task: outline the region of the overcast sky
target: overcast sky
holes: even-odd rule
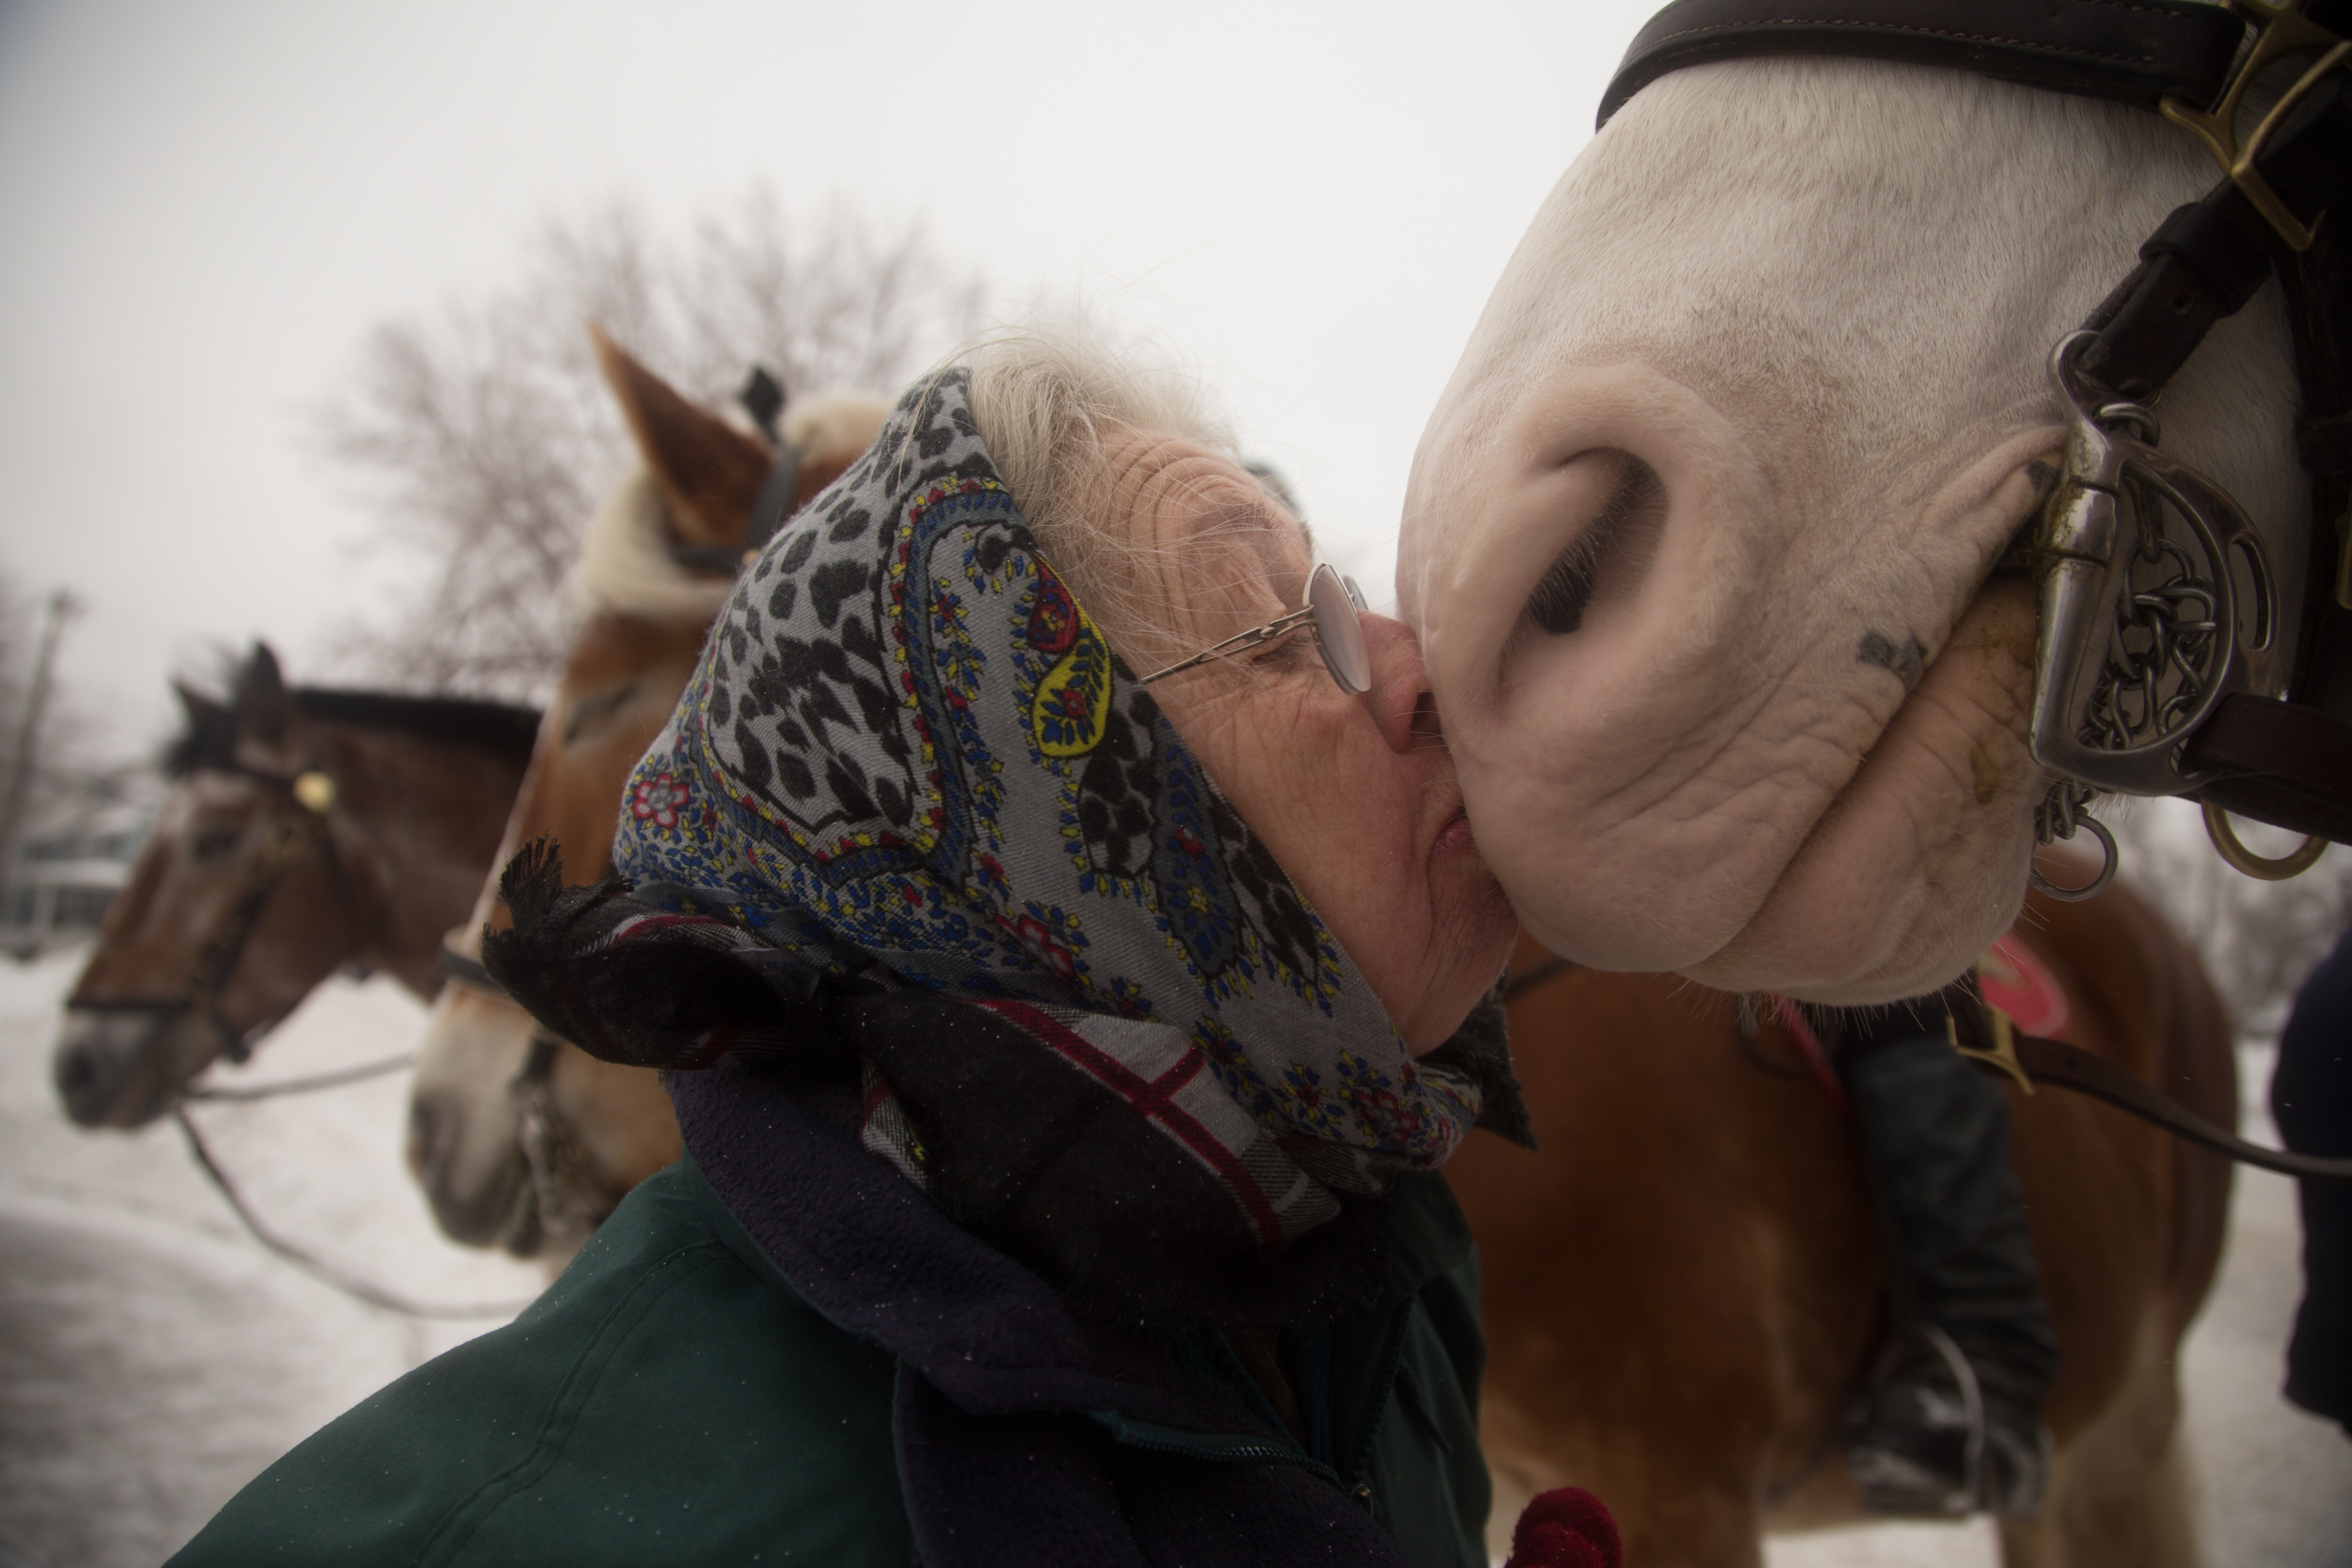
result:
[[[1252,446],[1288,470],[1321,534],[1382,599],[1411,449],[1501,266],[1545,193],[1589,137],[1596,98],[1648,5],[1013,5],[438,4],[7,0],[0,11],[0,562],[26,590],[68,584],[90,605],[67,643],[67,679],[142,746],[169,721],[163,678],[214,646],[267,636],[299,679],[347,622],[385,599],[394,565],[362,550],[372,516],[352,485],[305,445],[305,412],[352,371],[370,323],[511,284],[541,225],[623,196],[673,230],[764,180],[797,212],[843,194],[882,217],[920,216],[941,252],[978,268],[1009,294],[1070,290],[1195,360],[1227,395]]]

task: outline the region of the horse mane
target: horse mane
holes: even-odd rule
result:
[[[709,622],[732,592],[732,580],[687,570],[670,557],[663,497],[652,472],[640,465],[612,487],[592,520],[566,590],[584,614],[613,613],[648,620]],[[860,395],[832,394],[806,398],[787,408],[779,433],[785,445],[799,448],[804,466],[846,465],[862,454],[887,405]]]
[[[535,747],[541,714],[535,709],[478,699],[419,696],[344,689],[295,688],[289,693],[299,713],[316,721],[361,728],[386,730],[425,740],[476,747],[522,765],[528,762]],[[233,696],[227,703],[203,700],[190,708],[185,728],[165,747],[161,764],[167,776],[180,778],[205,768],[226,769],[235,766],[238,717]]]

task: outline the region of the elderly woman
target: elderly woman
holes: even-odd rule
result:
[[[1482,1564],[1489,1493],[1474,1418],[1482,1352],[1470,1237],[1434,1169],[1477,1123],[1525,1136],[1489,993],[1513,941],[1513,917],[1472,841],[1414,642],[1330,570],[1176,381],[1136,374],[1078,338],[1043,333],[1003,341],[910,392],[868,457],[779,533],[742,576],[675,715],[625,794],[617,859],[633,884],[564,889],[545,856],[519,858],[488,964],[551,1026],[607,1058],[667,1068],[688,1157],[634,1193],[547,1295],[513,1324],[428,1363],[325,1429],[247,1488],[176,1562],[254,1562]]]

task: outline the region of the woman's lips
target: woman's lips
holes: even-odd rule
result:
[[[1476,845],[1466,814],[1459,810],[1441,829],[1433,847],[1433,854],[1476,853]]]

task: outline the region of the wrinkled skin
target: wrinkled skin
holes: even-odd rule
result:
[[[2035,614],[2029,581],[1990,574],[2048,486],[2062,429],[2042,367],[2048,352],[2132,266],[2141,238],[2216,177],[2185,138],[2151,115],[1927,68],[1787,58],[1675,72],[1634,97],[1562,178],[1508,266],[1423,439],[1406,500],[1399,601],[1419,631],[1475,827],[1528,930],[1558,952],[1600,967],[1676,972],[1714,986],[1859,1005],[1925,992],[1958,974],[2018,911],[2032,850],[2032,809],[2049,784],[2025,747]],[[2292,365],[2274,289],[2218,330],[2164,399],[2168,448],[2217,478],[2266,526],[2273,560],[2301,559],[2302,479],[2292,460]]]
[[[1516,926],[1465,822],[1452,760],[1434,732],[1424,673],[1412,636],[1393,619],[1367,614],[1359,621],[1369,652],[1371,689],[1349,696],[1330,679],[1310,635],[1302,631],[1165,678],[1151,688],[1171,722],[1328,926],[1413,1051],[1428,1052],[1451,1036],[1506,965]],[[1234,460],[1187,439],[1133,430],[1107,443],[1108,482],[1096,523],[1157,567],[1126,572],[1124,582],[1082,577],[1076,584],[1129,663],[1145,673],[1276,619],[1298,606],[1313,561],[1306,531]]]

